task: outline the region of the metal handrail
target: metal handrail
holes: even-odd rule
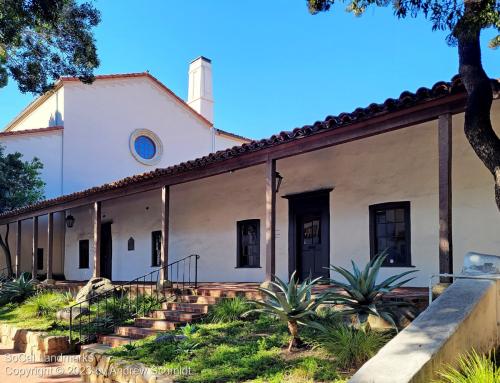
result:
[[[148,314],[167,299],[180,293],[184,293],[187,288],[197,288],[198,280],[198,263],[199,255],[193,254],[161,267],[135,279],[117,285],[111,289],[76,303],[69,307],[69,322],[70,341],[72,341],[76,325],[78,326],[78,339],[80,343],[85,343],[108,331],[117,325],[140,315],[144,316]],[[160,277],[163,273],[169,283],[170,295],[166,297],[162,290],[166,286],[160,286]],[[135,287],[135,298],[131,297]],[[86,312],[82,314],[83,307],[87,308]],[[77,318],[73,318],[75,314],[79,314]],[[149,294],[146,293],[149,285]],[[85,317],[87,321],[81,321]],[[78,319],[78,324],[74,323]]]

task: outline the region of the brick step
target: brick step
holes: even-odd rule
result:
[[[176,310],[156,310],[152,313],[154,318],[158,318],[163,320],[167,320],[183,322],[189,322],[200,319],[204,314],[202,313],[198,313],[188,312]]]
[[[182,295],[177,298],[179,303],[189,303],[210,304],[214,304],[218,302],[221,298],[217,297],[209,296],[187,295]]]
[[[197,303],[190,303],[174,302],[170,302],[168,303],[164,303],[161,307],[165,310],[175,310],[187,312],[198,313],[207,313],[209,308],[209,304]]]
[[[134,342],[134,339],[127,337],[119,336],[114,334],[112,335],[104,335],[99,338],[99,342],[102,344],[112,347],[119,347],[124,345],[129,344]]]
[[[233,290],[213,288],[201,288],[197,289],[197,296],[227,298],[244,297],[248,299],[256,299],[260,298],[261,294],[256,290]]]
[[[156,329],[151,328],[147,328],[132,326],[120,326],[115,329],[115,335],[136,339],[141,339],[149,336],[154,335],[161,331]]]
[[[177,320],[168,320],[165,318],[158,318],[142,317],[140,318],[135,318],[134,323],[135,327],[160,331],[166,331],[175,330],[176,326],[182,323]]]

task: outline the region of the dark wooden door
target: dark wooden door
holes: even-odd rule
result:
[[[297,243],[300,277],[303,279],[309,276],[315,277],[320,276],[326,276],[324,267],[329,266],[324,261],[323,253],[325,248],[323,244],[324,238],[322,238],[321,211],[301,214],[297,217],[298,232],[298,245]]]
[[[310,276],[313,278],[320,277],[328,278],[329,274],[329,249],[330,245],[329,226],[329,191],[323,191],[303,194],[290,197],[290,244],[289,249],[290,255],[289,262],[291,274],[296,269],[298,277],[302,280]]]
[[[101,272],[101,276],[105,278],[112,279],[112,244],[111,223],[103,223],[101,226],[101,249],[100,247],[101,255],[100,264]]]

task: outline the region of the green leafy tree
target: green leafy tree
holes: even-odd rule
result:
[[[448,43],[458,47],[459,65],[459,72],[468,95],[465,113],[464,131],[467,138],[474,151],[494,177],[495,196],[498,209],[500,210],[500,139],[493,129],[490,114],[494,94],[499,92],[497,81],[491,81],[483,69],[481,58],[480,33],[483,29],[492,28],[500,31],[500,2],[496,0],[466,0],[462,1],[450,0],[337,0],[347,5],[347,11],[359,15],[363,14],[369,6],[379,6],[383,7],[392,6],[395,16],[399,18],[414,17],[422,15],[432,22],[433,30],[449,30]],[[330,10],[336,1],[332,0],[306,0],[311,14]],[[500,37],[498,33],[489,43],[490,48],[497,48],[500,44]]]
[[[90,3],[71,0],[0,0],[0,88],[6,86],[10,75],[17,83],[21,92],[43,93],[51,88],[53,81],[64,75],[80,78],[83,82],[90,83],[93,79],[93,69],[99,65],[98,57],[92,30],[100,21],[100,14]]]
[[[44,197],[44,188],[45,184],[40,177],[40,172],[43,167],[43,165],[37,157],[30,161],[23,161],[20,153],[5,154],[4,149],[0,144],[0,213],[8,212],[27,205],[32,204],[40,200]],[[5,232],[2,236],[0,232],[0,247],[4,252],[7,270],[9,275],[13,275],[11,253],[9,245],[9,239],[10,225],[7,224]]]

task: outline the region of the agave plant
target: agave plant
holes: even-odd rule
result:
[[[19,278],[3,283],[0,289],[0,303],[4,304],[8,302],[13,302],[18,303],[22,302],[29,297],[36,293],[36,285],[37,281],[31,278],[30,273],[23,272]]]
[[[301,342],[299,335],[299,325],[316,328],[322,330],[324,329],[319,323],[312,321],[317,315],[316,310],[322,303],[326,296],[322,295],[312,295],[312,288],[319,282],[321,278],[314,279],[308,278],[299,284],[295,271],[287,283],[275,276],[275,281],[270,282],[270,288],[259,287],[259,291],[264,295],[264,301],[251,301],[260,308],[247,311],[244,316],[254,312],[266,313],[277,318],[287,324],[291,337],[288,349],[289,351],[300,346]]]
[[[361,328],[365,330],[370,315],[380,317],[388,322],[397,329],[396,323],[400,314],[409,318],[413,318],[413,306],[407,302],[382,300],[384,294],[388,293],[414,279],[410,278],[400,281],[404,277],[417,271],[417,270],[408,271],[392,276],[379,283],[377,281],[380,269],[388,253],[384,252],[368,262],[363,271],[352,260],[353,271],[352,273],[346,269],[341,267],[331,265],[330,270],[338,273],[346,279],[347,283],[344,283],[331,278],[330,282],[333,286],[342,289],[343,293],[334,290],[327,293],[330,303],[338,304],[344,306],[343,315],[354,315]]]

